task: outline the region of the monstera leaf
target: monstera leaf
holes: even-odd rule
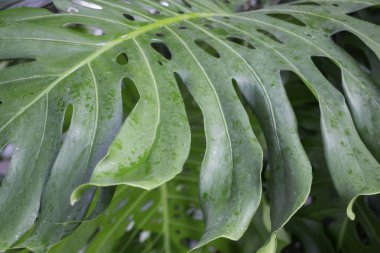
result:
[[[342,198],[350,219],[355,218],[351,207],[358,195],[370,195],[380,192],[380,134],[378,130],[380,94],[379,86],[365,68],[331,38],[343,31],[363,42],[376,57],[380,56],[380,30],[378,26],[351,14],[365,8],[379,4],[378,0],[298,2],[235,15],[231,4],[222,4],[218,1],[188,1],[58,0],[53,3],[60,12],[55,14],[43,9],[14,9],[0,12],[0,59],[6,61],[7,68],[0,71],[0,147],[14,147],[9,170],[0,188],[0,249],[25,247],[37,252],[44,252],[73,231],[88,213],[95,187],[101,187],[94,210],[102,210],[114,185],[150,190],[160,187],[160,194],[152,192],[152,199],[165,201],[163,185],[180,173],[190,151],[191,135],[188,118],[180,90],[183,85],[188,89],[203,114],[206,147],[199,175],[199,195],[205,226],[203,235],[192,247],[196,251],[221,236],[235,241],[243,235],[259,205],[262,191],[261,183],[262,149],[250,124],[250,118],[239,99],[239,92],[249,104],[265,136],[270,172],[269,183],[271,231],[264,252],[275,249],[276,234],[308,198],[312,180],[311,165],[299,138],[297,120],[283,84],[293,75],[297,75],[318,101],[324,153],[334,187]],[[122,84],[136,87],[140,98],[131,113],[122,112],[126,97],[122,95]],[[320,61],[330,59],[341,72],[341,89],[323,71]],[[139,196],[144,196],[143,190],[132,189],[130,194],[137,208]],[[142,216],[136,228],[145,230]],[[163,245],[171,245],[165,235]]]

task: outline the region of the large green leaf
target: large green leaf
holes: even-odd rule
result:
[[[0,71],[0,148],[10,143],[15,147],[10,169],[1,186],[0,248],[27,247],[41,253],[72,231],[87,212],[95,186],[127,185],[151,190],[174,178],[182,169],[190,150],[190,130],[184,105],[177,84],[185,85],[202,111],[207,145],[200,174],[200,199],[205,221],[205,232],[195,248],[200,248],[220,236],[238,240],[247,228],[260,202],[262,151],[250,125],[249,119],[234,89],[234,83],[251,106],[264,133],[269,154],[270,182],[271,233],[278,231],[302,205],[308,196],[312,179],[310,163],[299,139],[296,118],[283,85],[283,71],[290,71],[300,77],[319,102],[324,150],[331,177],[338,192],[349,206],[347,212],[353,219],[352,202],[358,196],[380,192],[380,170],[378,153],[369,150],[379,150],[379,87],[351,56],[333,42],[329,36],[344,29],[361,39],[376,56],[380,56],[380,35],[378,26],[345,14],[380,3],[376,0],[358,1],[319,1],[313,4],[292,4],[239,14],[230,13],[228,7],[215,1],[106,1],[58,0],[54,3],[63,13],[54,14],[42,9],[19,9],[0,12],[0,60],[15,60],[19,64]],[[342,70],[343,92],[339,92],[322,74],[313,62],[312,57],[330,58]],[[127,119],[123,120],[121,85],[123,77],[136,86],[141,98]],[[66,132],[61,129],[66,117],[71,124]]]
[[[192,132],[192,142],[191,153],[183,171],[172,180],[151,191],[146,191],[120,185],[109,206],[104,213],[94,220],[83,222],[74,233],[51,249],[52,253],[76,252],[80,251],[88,253],[97,252],[185,252],[195,245],[197,240],[201,238],[204,225],[202,221],[203,215],[199,204],[198,193],[199,171],[205,147],[202,114],[191,100],[190,95],[184,91],[187,111],[191,112],[190,120]],[[219,241],[209,248],[225,252],[236,252],[232,249],[228,250],[228,244]]]

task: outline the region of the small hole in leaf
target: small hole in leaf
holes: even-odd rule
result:
[[[185,26],[181,26],[177,28],[181,30],[187,29],[187,27]]]
[[[164,34],[160,32],[159,32],[155,34],[157,35],[156,36],[160,37],[164,37]]]
[[[230,36],[226,38],[228,40],[236,44],[246,47],[250,49],[255,49],[255,47],[249,42],[248,41],[237,37]]]
[[[160,5],[166,7],[170,6],[169,5],[169,3],[165,1],[160,1]]]
[[[254,131],[255,135],[259,137],[260,144],[264,145],[262,146],[268,146],[264,143],[266,143],[265,139],[263,135],[263,131],[260,125],[256,116],[253,111],[252,107],[248,101],[247,99],[249,96],[250,92],[246,90],[242,84],[243,82],[238,81],[239,78],[231,78],[231,83],[234,89],[237,96],[245,110],[249,119],[253,131]],[[264,178],[266,173],[262,173],[263,181],[263,182],[267,179]],[[264,163],[268,160],[264,158]],[[265,183],[263,183],[263,186],[265,189]]]
[[[167,45],[161,42],[152,42],[151,45],[151,47],[157,51],[160,54],[167,59],[170,60],[172,59],[172,55],[171,52],[167,46]]]
[[[159,61],[157,61],[159,65],[163,66],[163,63],[162,62],[158,60]]]
[[[4,68],[6,68],[22,64],[26,64],[27,63],[36,61],[36,59],[28,58],[16,58],[14,59],[0,59],[0,70]]]
[[[380,65],[380,61],[377,57],[375,53],[358,37],[352,33],[347,31],[341,31],[336,33],[331,37],[334,42],[343,49],[349,54],[357,61],[359,65],[365,72],[370,73],[374,80],[380,84],[380,79],[378,75],[378,68]]]
[[[220,253],[223,252],[214,246],[208,246],[207,248],[207,252],[212,253]],[[226,0],[225,2],[227,2]]]
[[[77,23],[68,23],[70,24],[66,24],[63,26],[74,31],[86,34],[88,34],[96,36],[101,36],[105,34],[105,32],[101,29],[97,27],[93,26],[86,25]]]
[[[117,57],[116,62],[117,60],[117,63],[121,65],[125,65],[127,64],[129,60],[127,54],[125,53],[120,53]]]
[[[278,42],[279,43],[283,44],[283,42],[276,36],[274,34],[267,31],[266,30],[258,29],[257,31],[262,34],[266,36],[274,41]]]
[[[299,5],[302,6],[300,5],[311,6],[320,6],[320,4],[316,2],[303,2],[299,3],[294,3],[290,5]]]
[[[312,56],[311,58],[313,62],[315,65],[330,83],[332,83],[336,89],[338,89],[342,94],[343,92],[342,81],[340,68],[329,58],[328,57],[324,57]]]
[[[103,7],[97,4],[81,0],[72,0],[73,3],[78,5],[92,9],[100,10],[104,8]]]
[[[139,235],[139,243],[143,243],[149,238],[151,234],[150,231],[142,231]]]
[[[188,8],[192,8],[191,4],[187,1],[186,0],[182,0],[182,3]]]
[[[201,210],[201,209],[193,207],[192,207],[186,211],[186,214],[192,218],[192,219],[197,220],[203,220],[203,214]]]
[[[72,104],[70,104],[66,107],[65,111],[62,124],[62,143],[66,137],[67,133],[69,130],[72,120],[73,116],[74,108]]]
[[[135,222],[133,219],[132,221],[130,221],[126,228],[126,232],[129,232],[134,228]]]
[[[268,14],[265,15],[284,21],[295,25],[302,26],[306,26],[306,24],[297,18],[292,15],[288,14],[278,13],[272,13]]]
[[[184,165],[185,173],[186,169],[194,171],[198,171],[201,166],[202,159],[206,152],[206,141],[204,125],[204,120],[203,115],[198,103],[195,100],[187,83],[189,81],[185,78],[189,75],[187,72],[174,72],[174,76],[178,87],[181,93],[186,110],[186,112],[192,112],[187,114],[190,125],[191,131],[191,149],[188,161]],[[186,184],[187,188],[190,184]],[[181,187],[178,188],[182,190]]]
[[[199,242],[195,240],[190,238],[185,238],[181,240],[181,243],[185,246],[190,249],[194,248],[198,243]]]
[[[229,19],[230,21],[230,18],[225,16],[226,17],[221,18],[228,21]]]
[[[180,192],[184,192],[188,191],[188,186],[185,184],[181,184],[183,183],[179,184],[178,184],[175,189],[176,189],[176,191]]]
[[[355,227],[356,233],[359,239],[363,244],[368,245],[370,244],[370,241],[368,236],[366,232],[360,223],[356,222]]]
[[[220,58],[220,55],[216,49],[207,42],[201,39],[197,39],[194,41],[197,46],[210,55],[216,58]]]
[[[128,117],[140,99],[140,95],[138,91],[134,82],[129,78],[124,78],[121,83],[121,93],[122,99],[123,117],[123,121]]]
[[[148,8],[148,12],[153,15],[158,15],[161,13],[159,11],[153,8],[150,8],[149,10]]]
[[[313,94],[302,80],[298,75],[291,71],[281,71],[280,76],[289,100],[294,111],[297,120],[298,126],[298,134],[301,138],[301,140],[307,140],[307,138],[317,138],[320,131],[319,127],[320,125],[319,103]],[[309,115],[312,111],[315,118],[311,118],[311,116],[304,116]]]
[[[335,7],[339,7],[339,5],[335,3],[331,4]]]
[[[135,21],[135,17],[127,13],[126,13],[122,15],[124,16],[124,17],[131,21]]]
[[[0,181],[2,181],[5,176],[6,176],[9,170],[10,166],[11,157],[13,156],[14,150],[14,145],[11,143],[6,145],[1,149],[0,150]]]
[[[374,6],[368,7],[355,12],[349,13],[348,15],[361,20],[377,25],[380,25],[380,5],[376,5]]]
[[[117,206],[114,210],[114,212],[116,212],[120,210],[128,203],[128,199],[124,199],[126,198],[123,199],[119,202]]]
[[[214,26],[212,24],[208,23],[207,23],[203,25],[205,26],[203,27],[207,27],[209,29],[214,29]]]
[[[142,212],[146,211],[153,206],[154,203],[153,200],[149,200],[145,203],[144,204],[140,209],[140,212]]]

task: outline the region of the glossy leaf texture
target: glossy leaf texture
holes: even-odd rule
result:
[[[379,122],[380,88],[372,76],[331,38],[340,31],[348,32],[364,43],[377,59],[380,55],[380,28],[375,24],[347,14],[378,4],[378,0],[356,1],[332,1],[298,2],[240,14],[230,13],[231,8],[216,1],[188,1],[56,0],[55,5],[62,12],[54,14],[42,9],[20,9],[1,11],[0,16],[0,60],[15,62],[0,71],[0,147],[14,146],[9,170],[0,188],[0,250],[12,247],[27,247],[36,252],[44,252],[71,232],[88,212],[95,187],[103,187],[100,196],[107,195],[108,186],[122,185],[150,190],[160,187],[180,173],[190,151],[191,133],[185,108],[179,86],[186,87],[201,110],[204,120],[206,147],[199,177],[199,197],[205,223],[205,231],[193,250],[201,249],[210,242],[220,237],[237,240],[244,234],[261,201],[262,150],[250,124],[249,118],[239,99],[239,92],[249,104],[263,131],[269,158],[269,172],[271,237],[275,242],[275,235],[303,204],[309,195],[312,179],[311,165],[299,138],[297,121],[284,86],[284,78],[291,73],[297,76],[318,100],[324,153],[334,187],[343,198],[349,217],[353,218],[352,203],[360,195],[370,195],[380,192]],[[122,79],[137,88],[139,100],[128,116],[123,112]],[[320,58],[329,59],[340,69],[342,89],[337,89],[317,63]],[[154,197],[157,204],[160,194]]]
[[[82,251],[87,253],[100,252],[185,252],[191,249],[201,237],[204,227],[203,220],[203,214],[200,208],[198,193],[199,171],[205,148],[202,114],[193,103],[188,101],[191,99],[189,93],[183,93],[187,104],[187,111],[191,111],[190,121],[192,130],[192,140],[191,155],[184,166],[184,170],[172,180],[151,191],[147,191],[125,186],[119,186],[108,208],[96,219],[82,223],[76,231],[67,238],[52,248],[50,252],[57,253]],[[226,250],[227,242],[218,242],[208,247],[211,252],[217,250]],[[233,248],[229,251],[233,253]]]

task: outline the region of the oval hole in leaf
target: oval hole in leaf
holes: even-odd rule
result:
[[[259,29],[257,29],[258,32],[266,36],[274,41],[278,42],[279,43],[283,44],[283,41],[282,41],[276,36],[272,33],[265,30]]]
[[[380,26],[380,5],[376,5],[374,6],[368,7],[355,12],[353,12],[346,15],[348,15],[355,18]]]
[[[186,214],[194,220],[199,220],[199,221],[203,220],[203,214],[200,208],[190,207],[192,208],[189,208],[186,212]]]
[[[320,4],[316,2],[303,2],[299,3],[294,3],[290,5],[299,5],[314,6],[320,6]]]
[[[306,26],[306,24],[297,18],[292,15],[288,14],[278,13],[268,13],[270,14],[266,14],[266,15],[280,20],[283,21],[299,26]]]
[[[167,46],[167,45],[162,42],[152,42],[151,45],[151,47],[155,50],[165,58],[169,60],[173,59],[172,58],[172,54],[170,50]]]
[[[184,5],[188,8],[192,8],[191,4],[187,1],[186,0],[182,0],[183,5]]]
[[[236,44],[246,47],[250,49],[255,49],[255,48],[251,43],[246,40],[242,39],[238,37],[230,36],[229,35],[226,39]]]
[[[217,50],[208,43],[205,41],[201,39],[197,39],[194,41],[197,46],[210,55],[216,58],[220,58],[220,55]]]
[[[359,239],[363,244],[368,245],[370,244],[370,240],[366,232],[362,226],[359,222],[356,222],[355,226],[355,230],[357,235]]]
[[[72,0],[72,2],[78,5],[88,8],[92,9],[101,10],[103,9],[103,7],[97,4],[81,0]]]
[[[295,114],[298,124],[298,133],[302,140],[307,140],[307,138],[318,138],[318,140],[323,141],[318,134],[320,131],[320,115],[319,104],[312,92],[308,89],[306,85],[298,75],[291,71],[281,71],[280,76],[286,92]],[[304,116],[305,114],[310,112],[314,113],[316,118],[316,122],[310,123],[310,118]]]
[[[352,33],[347,31],[341,31],[332,35],[331,37],[334,42],[343,49],[355,59],[363,70],[368,73],[371,72],[371,74],[374,78],[380,85],[380,75],[377,79],[377,70],[380,65],[380,61],[374,53],[362,40]]]
[[[214,26],[212,24],[208,23],[207,23],[203,25],[205,26],[203,27],[207,27],[209,29],[214,29]]]
[[[124,53],[121,53],[118,55],[116,60],[118,64],[122,65],[126,65],[127,64],[129,60],[127,54],[123,52]]]
[[[198,243],[199,242],[191,238],[185,238],[181,240],[181,243],[185,246],[190,249],[194,248]]]
[[[124,78],[121,83],[122,106],[123,108],[123,121],[125,120],[135,107],[138,102],[140,99],[140,95],[136,86],[134,82],[129,78]]]
[[[198,171],[201,166],[202,161],[204,156],[206,152],[206,141],[204,125],[204,121],[203,114],[199,106],[192,95],[185,81],[186,73],[181,74],[174,71],[174,76],[178,87],[181,93],[186,110],[191,130],[191,148],[188,161],[186,162],[184,167],[191,170]],[[187,190],[188,185],[182,187],[180,186],[175,190]],[[185,210],[181,210],[182,214]]]
[[[260,125],[258,120],[244,94],[250,94],[245,91],[244,90],[244,86],[240,84],[243,83],[243,78],[241,78],[236,77],[231,79],[231,83],[235,91],[237,96],[245,110],[249,119],[250,124],[252,129],[254,133],[257,137],[262,147],[267,147],[266,141],[263,134],[263,131]],[[263,187],[264,189],[266,186],[267,179],[266,177],[266,173],[262,173],[262,177]],[[269,161],[266,159],[264,159],[264,165],[263,168],[266,168],[266,163]],[[240,79],[240,81],[236,80]]]
[[[83,34],[88,34],[96,36],[101,36],[105,34],[105,32],[101,29],[97,27],[93,26],[86,25],[77,23],[68,23],[70,24],[65,24],[64,27],[68,28],[76,32],[85,33]]]
[[[14,150],[14,144],[10,143],[5,145],[4,146],[1,150],[0,148],[0,183],[7,174],[9,170],[10,166],[11,157],[13,156]]]
[[[170,6],[169,5],[169,3],[165,1],[160,1],[160,5],[166,7]]]
[[[0,59],[0,66],[1,64],[0,70],[4,68],[6,68],[22,64],[25,64],[31,62],[36,61],[36,59],[30,58],[16,58],[14,59]]]
[[[159,11],[153,8],[149,8],[148,11],[150,14],[154,15],[158,15],[161,13]]]
[[[62,124],[62,129],[61,134],[62,132],[62,138],[61,142],[63,143],[63,142],[66,137],[68,131],[70,127],[72,121],[73,113],[74,108],[72,104],[70,104],[66,107],[65,111]]]
[[[148,240],[151,234],[151,232],[149,231],[142,231],[139,235],[139,243],[143,243],[147,240]]]
[[[342,80],[341,75],[341,71],[340,69],[330,58],[326,57],[312,56],[311,58],[313,62],[315,65],[330,83],[343,94]]]
[[[140,208],[140,212],[144,212],[151,208],[152,207],[154,203],[153,200],[148,200],[148,201],[144,203],[144,205]]]
[[[122,15],[124,16],[124,17],[131,21],[135,21],[135,17],[127,13],[126,13]]]

